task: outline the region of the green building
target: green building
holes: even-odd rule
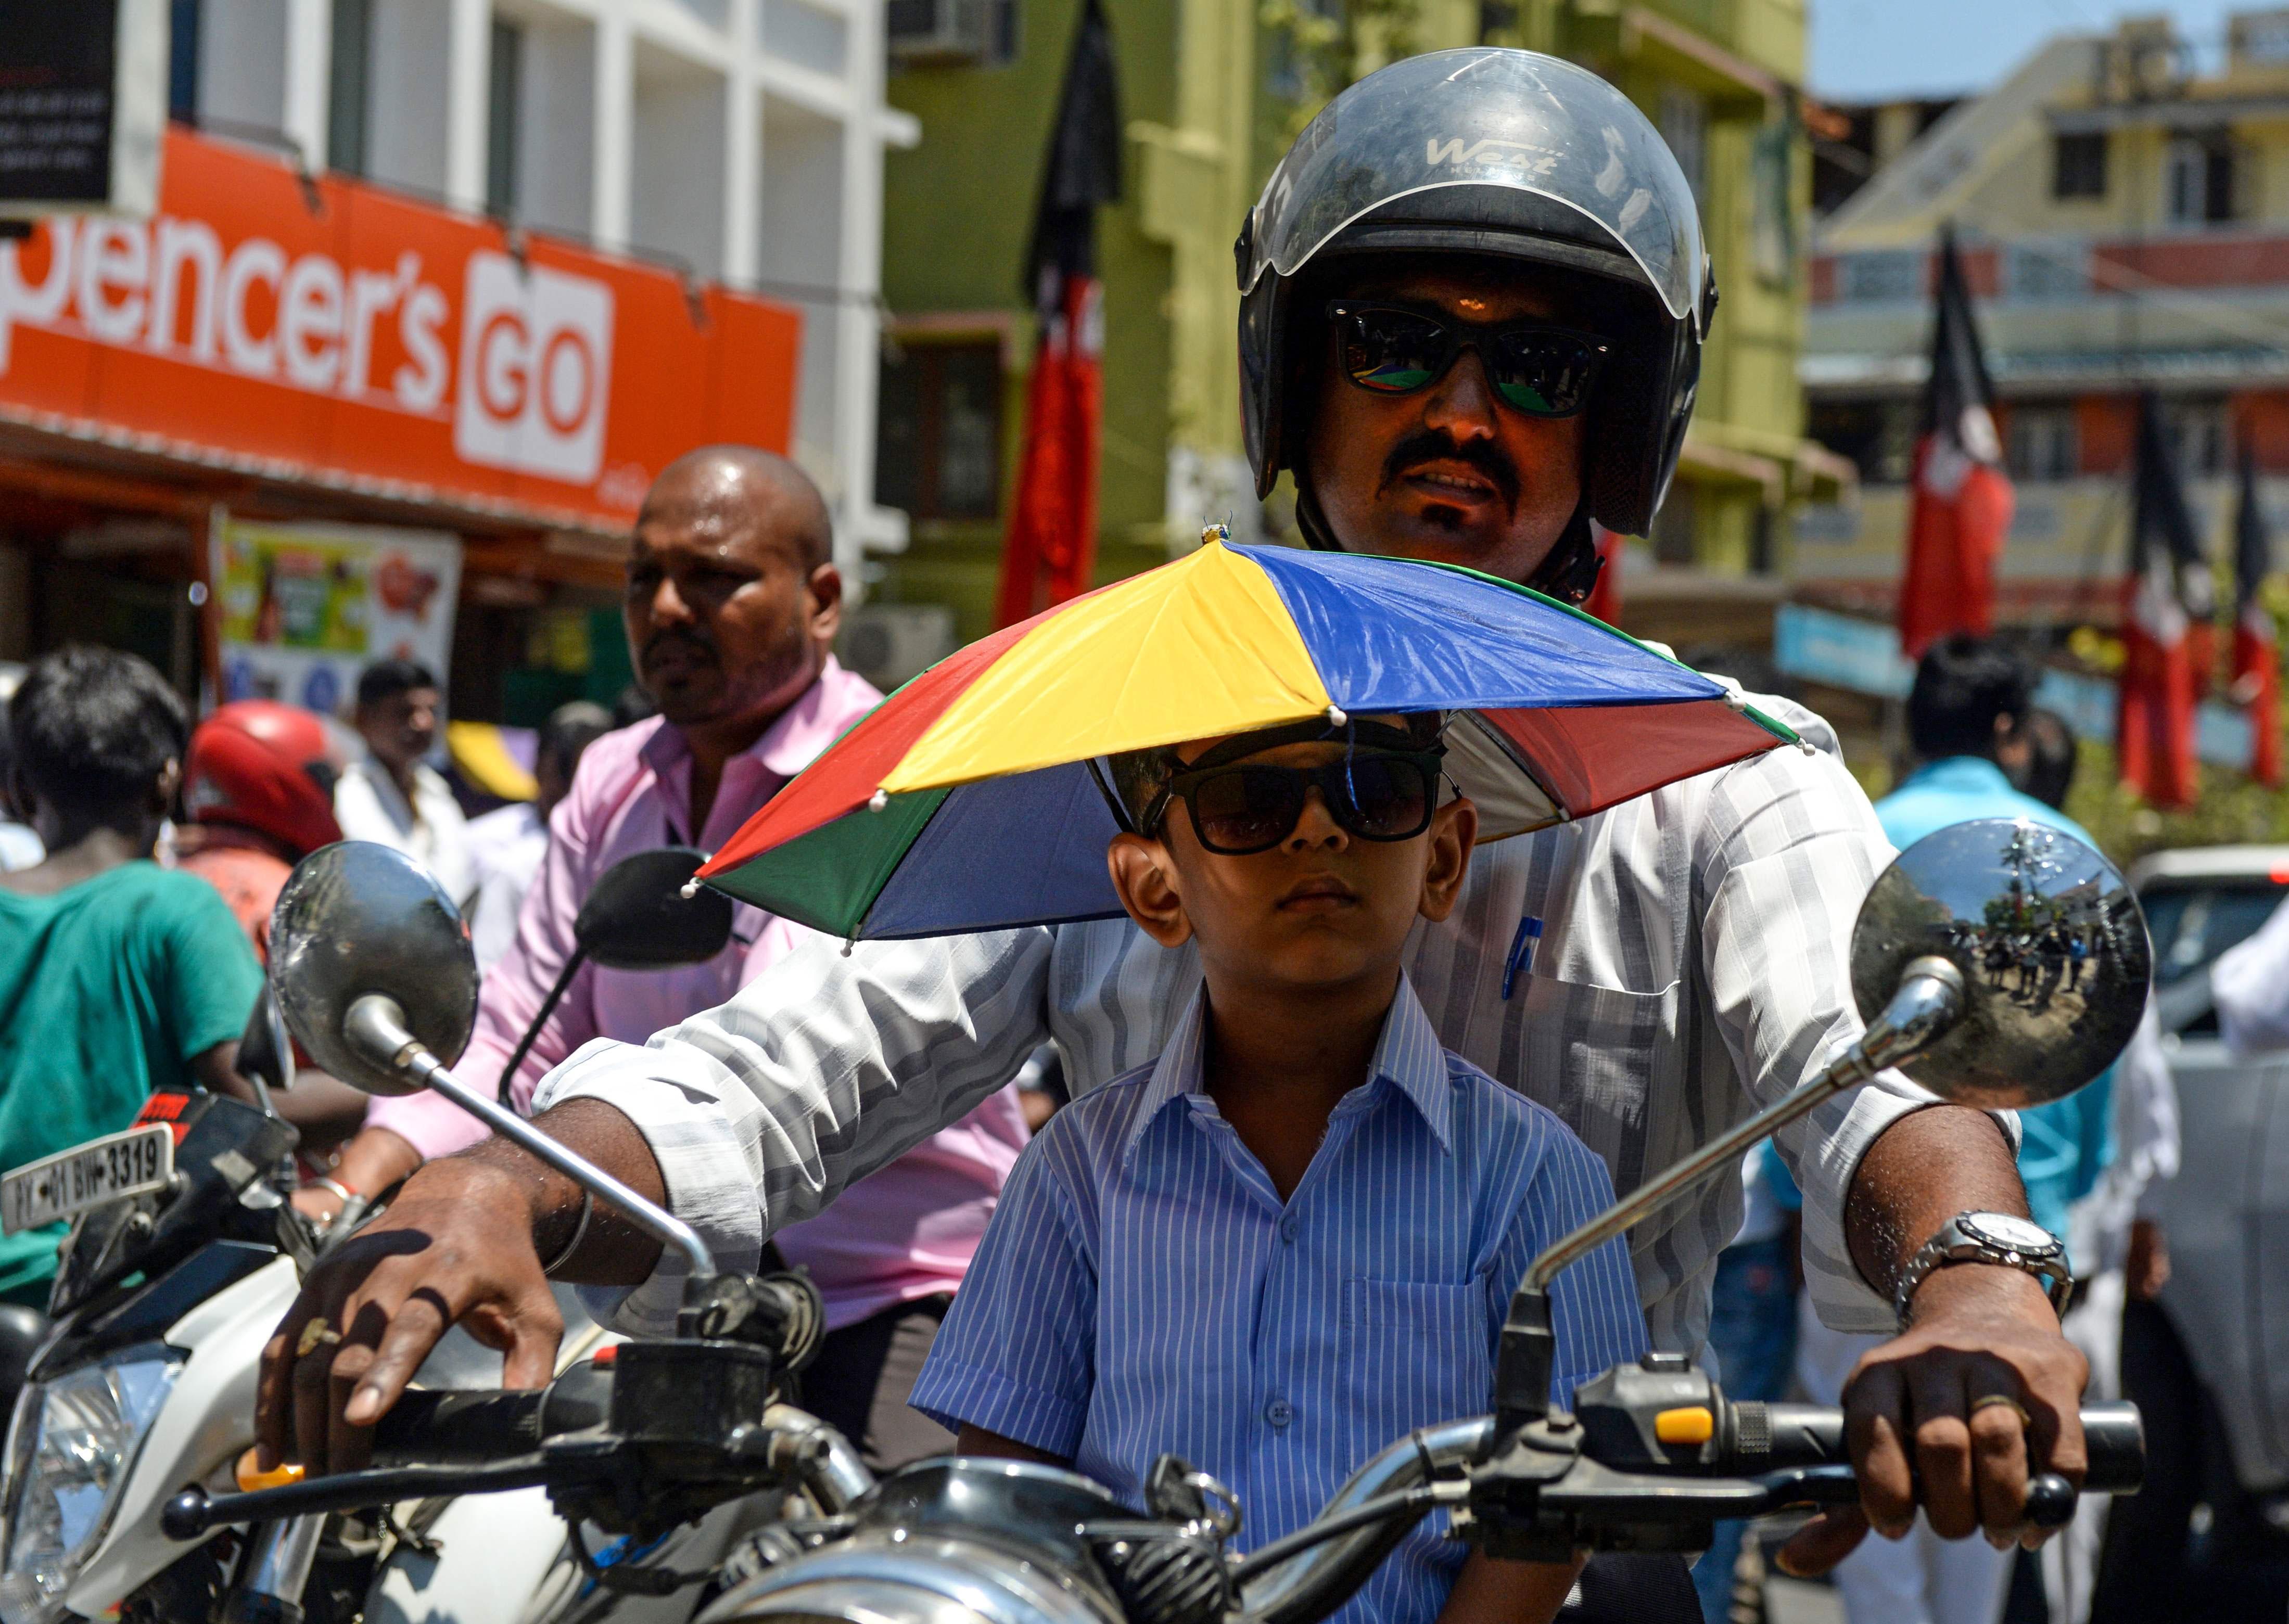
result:
[[[1100,216],[1105,334],[1099,579],[1133,573],[1194,544],[1202,517],[1232,515],[1237,535],[1280,535],[1290,519],[1280,495],[1258,509],[1242,451],[1238,413],[1232,243],[1243,216],[1296,131],[1342,85],[1400,55],[1479,43],[1527,46],[1571,57],[1620,84],[1667,135],[1700,195],[1723,299],[1677,485],[1626,579],[1645,577],[1646,556],[1698,578],[1775,572],[1790,504],[1850,474],[1803,435],[1798,367],[1810,171],[1797,92],[1805,57],[1805,0],[1104,0],[1116,39],[1128,148],[1122,201]],[[889,101],[921,122],[920,145],[887,157],[882,267],[887,326],[878,499],[912,515],[908,548],[881,560],[878,603],[950,605],[961,638],[988,631],[1005,503],[1016,470],[1034,322],[1019,280],[1049,126],[1079,8],[1077,0],[892,0]]]

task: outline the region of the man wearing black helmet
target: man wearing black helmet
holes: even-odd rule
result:
[[[1466,563],[1580,601],[1596,577],[1590,521],[1642,534],[1664,493],[1684,435],[1714,296],[1689,187],[1650,123],[1609,84],[1555,58],[1485,48],[1409,59],[1360,82],[1316,119],[1273,175],[1239,242],[1244,427],[1262,490],[1289,468],[1312,543]],[[1455,914],[1413,938],[1407,973],[1446,1045],[1560,1114],[1607,1161],[1622,1191],[1799,1083],[1857,1032],[1845,951],[1858,902],[1889,852],[1863,795],[1829,755],[1776,750],[1585,819],[1482,848]],[[797,952],[728,1005],[637,1048],[590,1046],[543,1085],[550,1129],[693,1222],[730,1267],[752,1267],[764,1238],[975,1103],[1053,1036],[1078,1094],[1152,1056],[1199,976],[1195,959],[1146,945],[1125,921]],[[672,1324],[681,1262],[601,1211],[580,1236],[578,1190],[504,1144],[424,1168],[375,1236],[314,1272],[265,1365],[265,1441],[324,1468],[350,1464],[449,1317],[469,1318],[527,1379],[545,1369],[557,1331],[538,1261],[573,1247],[559,1275],[618,1288],[607,1305],[632,1330]],[[2020,1537],[2030,1456],[2074,1477],[2084,1459],[2075,1412],[2084,1373],[2037,1278],[1999,1262],[1935,1269],[1912,1294],[1913,1329],[1868,1356],[1850,1397],[1867,1517],[1896,1535],[1922,1504],[1942,1534]],[[2008,1120],[1950,1106],[1890,1075],[1820,1111],[1783,1137],[1804,1186],[1807,1287],[1832,1324],[1890,1330],[1894,1284],[1923,1243],[1963,1212],[2023,1213]],[[1632,1262],[1655,1346],[1695,1351],[1704,1339],[1714,1260],[1740,1222],[1739,1182],[1718,1180],[1688,1194],[1632,1232]],[[1794,1548],[1798,1566],[1826,1567],[1864,1532],[1857,1512],[1822,1519]],[[1782,700],[1759,700],[1818,740],[1825,725]],[[301,1333],[318,1319],[343,1333],[339,1345]]]

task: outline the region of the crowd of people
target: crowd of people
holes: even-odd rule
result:
[[[2151,1008],[2127,1053],[2099,1079],[2062,1101],[2019,1111],[2018,1166],[2031,1217],[2046,1230],[2067,1239],[2077,1286],[2063,1327],[2089,1364],[2092,1400],[2118,1398],[2125,1303],[2151,1302],[2169,1278],[2166,1238],[2141,1206],[2150,1187],[2174,1174],[2179,1160],[2174,1092]],[[2075,734],[2064,719],[2034,703],[2039,672],[2020,649],[2001,641],[1958,635],[1936,643],[1920,660],[1906,705],[1907,734],[1917,764],[1874,808],[1889,841],[1902,849],[1948,825],[1989,817],[2031,822],[2096,844],[2062,809],[2076,773]],[[1834,1579],[1851,1624],[2076,1624],[2092,1619],[2107,1504],[2089,1500],[2066,1533],[2035,1554],[1975,1540],[1942,1540],[1920,1523],[1900,1540],[1865,1543],[1837,1565]],[[1860,1357],[1882,1339],[1827,1326],[1795,1291],[1798,1192],[1785,1163],[1767,1145],[1751,1154],[1742,1168],[1747,1218],[1719,1264],[1711,1338],[1729,1391],[1739,1397],[1837,1403]],[[1729,1524],[1695,1575],[1710,1618],[1727,1616],[1744,1525]]]
[[[225,703],[193,728],[182,702],[147,663],[124,652],[73,647],[34,664],[8,705],[8,867],[0,888],[0,1166],[13,1167],[127,1125],[152,1090],[203,1086],[251,1097],[232,1064],[259,987],[272,910],[296,860],[339,839],[379,841],[420,863],[462,906],[483,978],[476,1030],[458,1073],[490,1094],[571,951],[573,920],[595,880],[620,856],[665,845],[718,846],[881,696],[832,655],[841,601],[825,505],[809,478],[783,458],[741,447],[694,451],[657,481],[635,528],[625,605],[632,656],[652,715],[623,728],[594,704],[565,705],[537,732],[533,797],[470,818],[437,761],[443,694],[436,674],[413,659],[386,657],[363,669],[348,720],[359,747],[343,749],[319,717],[269,700]],[[1029,1129],[1015,1087],[995,1094],[825,1214],[776,1237],[781,1257],[809,1270],[825,1299],[830,1341],[806,1397],[881,1467],[942,1450],[953,1437],[905,1401]],[[424,1162],[482,1138],[477,1122],[433,1096],[376,1101],[307,1067],[276,1104],[298,1126],[308,1181],[295,1203],[322,1222],[353,1198],[380,1198]],[[538,1079],[594,1037],[639,1042],[689,1013],[720,1004],[788,951],[797,927],[740,904],[728,950],[706,965],[651,974],[584,966],[523,1054],[507,1091],[521,1108]],[[62,1226],[0,1242],[0,1301],[44,1306]]]
[[[0,877],[0,1164],[13,1166],[124,1125],[153,1087],[250,1090],[235,1062],[259,980],[263,919],[292,860],[337,834],[396,846],[470,911],[487,963],[460,1082],[507,1098],[554,1138],[689,1223],[728,1268],[804,1267],[823,1293],[828,1331],[802,1398],[881,1467],[950,1449],[1074,1464],[1133,1499],[1154,1454],[1175,1449],[1246,1500],[1245,1544],[1294,1532],[1374,1446],[1484,1407],[1511,1284],[1544,1243],[1814,1076],[1861,1034],[1847,967],[1854,919],[1895,843],[1964,817],[2060,818],[2072,738],[2031,707],[2031,675],[2004,649],[1954,641],[1926,657],[1908,709],[1919,769],[1872,808],[1819,716],[1779,697],[1754,702],[1796,740],[1475,849],[1477,809],[1443,789],[1439,717],[1363,713],[1114,755],[1105,765],[1118,916],[920,940],[837,943],[743,904],[709,963],[644,975],[570,962],[580,903],[616,859],[664,845],[715,848],[881,697],[832,655],[843,601],[819,491],[782,458],[711,446],[661,472],[633,529],[624,608],[629,652],[652,716],[606,730],[593,712],[561,712],[543,733],[545,803],[470,825],[433,759],[442,696],[435,672],[385,659],[360,678],[348,752],[278,706],[226,706],[200,724],[140,661],[78,648],[41,659],[10,701],[6,800],[41,855]],[[1343,92],[1299,141],[1240,237],[1242,409],[1261,493],[1285,472],[1312,545],[1464,566],[1580,605],[1600,569],[1595,527],[1645,534],[1676,466],[1714,297],[1691,185],[1639,110],[1594,76],[1524,51],[1402,60]],[[2026,1563],[2030,1473],[2083,1469],[2078,1401],[2106,1388],[2120,1307],[2167,1271],[2138,1185],[2168,1172],[2167,1072],[2134,1048],[2102,1085],[2020,1118],[1950,1103],[1887,1071],[1791,1124],[1751,1182],[1694,1186],[1557,1280],[1551,1389],[1646,1350],[1712,1359],[1734,1391],[1840,1401],[1860,1500],[1813,1518],[1777,1556],[1793,1572],[1836,1569],[1854,1619],[1991,1624],[2006,1604],[2079,1615],[2098,1531],[2084,1524]],[[287,1095],[314,1166],[294,1205],[320,1224],[389,1197],[387,1209],[312,1267],[262,1357],[259,1468],[349,1469],[450,1322],[476,1322],[512,1386],[546,1380],[562,1340],[555,1282],[629,1334],[673,1332],[685,1264],[567,1178],[428,1095],[367,1102],[321,1079]],[[1721,1618],[1738,1532],[1695,1573],[1674,1555],[1515,1563],[1413,1534],[1337,1620],[1410,1624]],[[2034,1215],[2094,1278],[2077,1321],[2030,1258],[1962,1233]],[[0,1246],[0,1300],[36,1302],[56,1264],[53,1230]],[[1048,1069],[1073,1101],[1040,1127],[1013,1079]],[[1607,155],[1579,176],[1503,155],[1579,149]],[[1424,172],[1449,147],[1477,180]]]

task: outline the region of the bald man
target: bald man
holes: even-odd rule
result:
[[[454,1072],[466,1086],[489,1094],[573,948],[572,922],[597,877],[622,856],[668,844],[716,849],[802,768],[881,698],[832,656],[842,601],[826,508],[816,487],[793,463],[758,450],[725,446],[694,450],[669,466],[654,483],[636,520],[623,609],[633,666],[659,714],[595,741],[582,756],[570,790],[551,816],[547,859],[520,917],[514,943],[483,979],[475,1035]],[[904,1402],[1026,1132],[1014,1090],[1003,1088],[977,1110],[865,1182],[818,1218],[778,1233],[785,1258],[809,1270],[825,1298],[830,1337],[805,1381],[806,1403],[851,1437],[878,1469],[951,1447],[953,1438]],[[638,1043],[730,998],[810,932],[741,904],[727,950],[705,966],[642,974],[583,966],[510,1083],[520,1111],[546,1072],[594,1038]],[[427,1160],[483,1139],[479,1122],[434,1095],[379,1100],[329,1181],[298,1196],[298,1205],[321,1217],[339,1213],[350,1194],[375,1198]],[[594,1225],[618,1223],[600,1206]]]

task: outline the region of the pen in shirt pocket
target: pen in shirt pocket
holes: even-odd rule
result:
[[[1502,999],[1506,1001],[1511,998],[1519,975],[1531,969],[1535,949],[1544,929],[1542,918],[1528,914],[1522,916],[1506,960],[1501,992]]]

